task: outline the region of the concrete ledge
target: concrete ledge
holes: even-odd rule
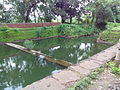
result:
[[[28,85],[28,86],[22,89],[23,90],[59,90],[57,89],[61,90],[64,90],[65,88],[65,86],[59,83],[60,82],[51,77],[46,77],[48,78],[45,78],[39,81],[34,82],[32,85]]]

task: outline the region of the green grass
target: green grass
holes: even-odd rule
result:
[[[85,25],[81,25],[67,24],[63,24],[58,26],[44,27],[28,28],[12,28],[4,27],[0,27],[0,42],[14,41],[19,40],[28,39],[42,37],[59,36],[57,35],[64,36],[75,36],[86,35],[90,35],[96,33],[100,32],[99,31],[98,29],[92,28],[92,26]]]
[[[101,33],[100,34],[100,39],[103,40],[113,43],[117,43],[120,37],[120,23],[108,23],[107,28],[107,30],[106,30]]]
[[[109,69],[110,67],[110,70],[112,73],[117,75],[120,76],[120,67],[116,67],[115,64],[116,63],[112,61],[106,64],[106,65]]]

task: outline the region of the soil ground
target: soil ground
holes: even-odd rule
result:
[[[116,75],[111,73],[109,69],[105,69],[105,71],[98,75],[96,80],[93,80],[91,85],[87,88],[84,90],[120,90],[120,76],[116,76]]]

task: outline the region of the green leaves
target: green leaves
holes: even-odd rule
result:
[[[90,84],[91,84],[91,78],[90,77],[86,77],[82,79],[76,84],[76,85],[71,88],[67,89],[70,90],[82,90]]]
[[[105,65],[110,68],[111,72],[115,74],[120,75],[120,67],[115,67],[115,63],[114,62],[110,62]]]
[[[113,43],[117,43],[120,37],[120,23],[108,23],[107,28],[107,30],[106,30],[101,33],[100,32],[99,38],[100,36],[101,40],[105,40],[105,41]]]
[[[33,49],[35,45],[33,43],[31,40],[25,40],[23,44],[26,48],[30,50],[31,49]]]
[[[116,67],[112,67],[111,70],[111,72],[115,74],[120,75],[120,68]]]
[[[80,80],[79,82],[67,90],[84,90],[84,88],[86,88],[90,83],[91,85],[91,81],[94,79],[96,79],[97,75],[102,72],[103,72],[105,68],[104,67],[100,67],[102,68],[99,68],[95,71],[93,72],[89,75],[88,76],[81,79]]]

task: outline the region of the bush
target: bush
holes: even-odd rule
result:
[[[37,38],[41,37],[40,32],[41,31],[36,31],[36,36]]]
[[[108,22],[107,24],[107,28],[111,28],[120,26],[120,23],[118,23]]]
[[[0,31],[7,31],[9,28],[6,26],[0,26]]]
[[[120,67],[115,67],[115,62],[110,62],[105,65],[110,68],[111,72],[120,76]]]
[[[35,45],[33,43],[31,40],[25,40],[23,44],[28,50],[33,49]]]
[[[107,28],[107,30],[106,30],[101,33],[100,34],[99,38],[102,40],[104,40],[108,42],[115,43],[117,43],[120,37],[120,23],[108,23]]]
[[[59,35],[65,35],[65,29],[64,31],[65,27],[64,25],[61,25],[58,27],[58,31]]]

